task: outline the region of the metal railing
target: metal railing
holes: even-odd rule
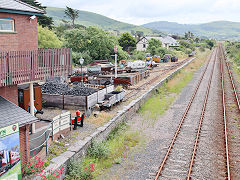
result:
[[[37,144],[35,147],[30,148],[30,153],[31,153],[41,148],[45,145],[46,149],[46,155],[48,155],[48,141],[51,135],[52,140],[53,142],[54,135],[54,131],[61,128],[62,127],[66,125],[69,125],[70,131],[72,130],[72,126],[71,113],[70,113],[63,116],[58,116],[60,117],[52,121],[51,122],[46,128],[43,133],[42,133],[38,136],[29,140],[29,143],[36,141],[40,141],[40,145]],[[67,118],[65,117],[69,117],[69,122],[63,123],[64,124],[59,124],[59,126],[54,127],[54,123],[62,118]],[[42,143],[42,137],[44,137],[44,141]]]

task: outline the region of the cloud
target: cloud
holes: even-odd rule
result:
[[[39,0],[42,4],[47,6],[62,7],[64,8],[66,5],[77,9],[84,10],[101,14],[114,19],[138,25],[146,23],[153,21],[173,21],[181,23],[199,23],[212,21],[217,20],[224,20],[239,21],[237,17],[239,17],[240,13],[240,5],[239,0],[199,0],[195,1],[189,0],[136,0],[90,0],[92,1],[86,0]]]

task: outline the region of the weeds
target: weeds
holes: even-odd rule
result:
[[[124,123],[119,124],[116,128],[112,130],[107,139],[105,142],[93,142],[89,148],[88,151],[87,155],[83,160],[82,162],[72,162],[70,166],[69,164],[68,170],[68,174],[67,179],[84,179],[86,172],[83,167],[87,168],[90,164],[94,164],[94,172],[91,174],[93,178],[98,175],[102,173],[103,173],[103,171],[109,168],[114,164],[118,164],[122,162],[125,158],[127,158],[129,151],[132,147],[136,146],[139,142],[139,136],[140,136],[138,132],[127,132],[128,126]],[[89,173],[89,168],[85,169]]]
[[[87,152],[89,157],[97,159],[106,158],[107,158],[109,151],[108,147],[107,147],[105,142],[99,142],[93,141],[90,146]]]
[[[196,72],[203,64],[206,60],[209,53],[209,49],[203,53],[200,53],[200,55],[198,55],[197,59],[188,65],[182,70],[177,74],[175,75],[173,79],[170,80],[166,83],[162,85],[152,97],[148,99],[144,105],[140,108],[138,112],[144,115],[145,119],[151,118],[154,124],[158,116],[164,114],[165,111],[169,109],[170,105],[172,104],[175,99],[177,94],[179,94],[184,87],[192,80],[194,72]]]

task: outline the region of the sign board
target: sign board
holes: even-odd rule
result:
[[[20,144],[19,131],[19,127],[18,123],[2,128],[0,128],[0,179],[7,180],[14,179],[19,180],[17,179],[21,179],[21,171],[20,152]]]

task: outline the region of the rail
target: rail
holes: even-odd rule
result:
[[[182,117],[177,129],[171,142],[162,162],[159,168],[157,174],[156,172],[155,180],[159,180],[158,179],[161,175],[162,171],[171,151],[176,140],[181,128],[188,113],[194,99],[197,93],[204,76],[206,72],[210,62],[211,58],[210,57],[205,68],[198,82],[196,87],[188,104]],[[213,51],[212,54],[211,56],[213,56]]]
[[[50,77],[55,76],[64,76],[68,75],[72,73],[72,49],[37,49],[39,50],[27,51],[12,51],[0,52],[0,87],[24,83],[32,81],[43,80]]]
[[[29,140],[30,143],[36,141],[34,142],[39,141],[41,142],[43,135],[44,137],[44,141],[39,145],[37,145],[37,146],[30,149],[30,152],[32,152],[38,149],[43,147],[45,144],[46,148],[46,156],[48,153],[48,141],[50,137],[50,134],[53,142],[54,133],[55,135],[54,131],[61,128],[62,127],[67,126],[65,125],[69,125],[70,127],[70,132],[72,127],[71,115],[69,112],[68,114],[61,116],[58,117],[60,118],[56,118],[52,121],[51,122],[44,131],[45,132],[43,132],[38,136]],[[60,122],[58,126],[53,125],[62,118],[66,118],[66,117],[68,118],[69,116],[69,122],[61,123]]]

